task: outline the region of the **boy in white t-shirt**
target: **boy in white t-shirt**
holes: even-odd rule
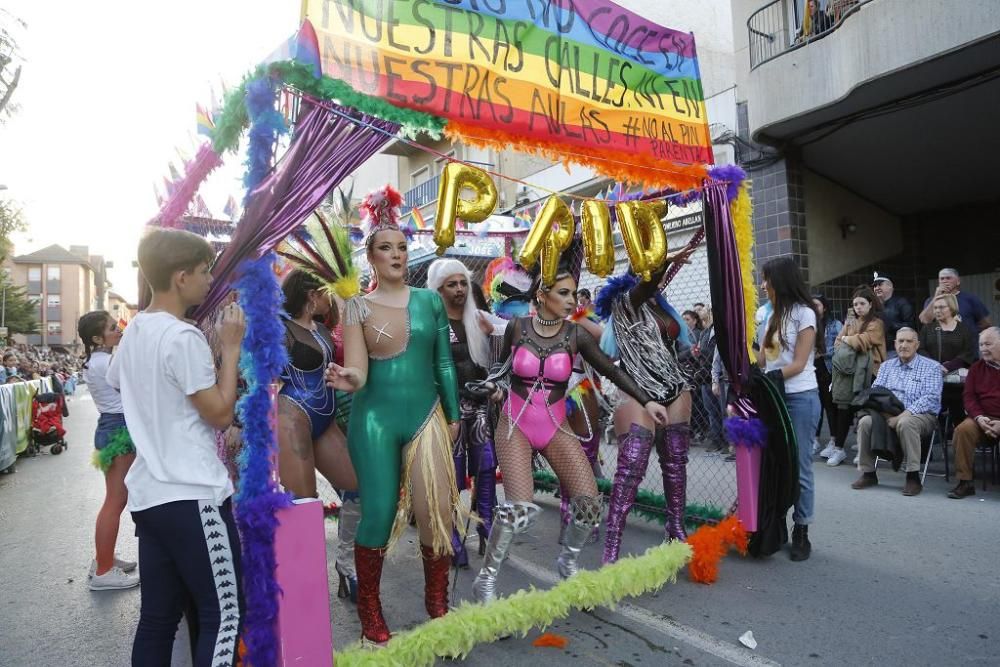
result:
[[[217,379],[213,356],[203,332],[183,319],[188,309],[202,302],[211,287],[210,265],[215,256],[211,246],[200,236],[179,230],[155,229],[142,238],[138,248],[139,270],[154,292],[149,307],[131,321],[108,370],[108,383],[120,390],[125,419],[136,450],[136,458],[125,479],[128,492],[128,507],[135,522],[142,568],[141,611],[132,652],[132,665],[170,665],[174,636],[185,605],[196,610],[198,633],[192,640],[195,666],[234,664],[243,612],[239,541],[230,500],[233,490],[227,471],[216,452],[215,429],[226,429],[233,419],[236,397],[237,369],[244,328],[243,313],[235,303],[225,307],[216,326],[221,344],[221,364]]]

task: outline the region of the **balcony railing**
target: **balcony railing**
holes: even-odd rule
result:
[[[749,40],[750,70],[785,53],[805,46],[839,28],[845,19],[870,0],[827,0],[825,8],[813,13],[808,20],[798,20],[795,12],[796,0],[774,0],[751,15],[747,22]],[[800,11],[806,11],[810,4],[809,0],[801,0]]]
[[[440,175],[437,175],[407,191],[404,195],[404,204],[401,208],[401,213],[407,213],[411,208],[423,206],[437,200],[439,191],[440,181]]]

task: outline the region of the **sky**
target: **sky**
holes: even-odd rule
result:
[[[144,224],[158,212],[153,185],[162,190],[170,161],[182,169],[177,150],[191,157],[205,137],[196,135],[195,104],[210,105],[213,90],[221,97],[222,82],[233,88],[247,72],[298,29],[300,0],[171,0],[167,2],[141,2],[117,0],[0,0],[0,7],[28,23],[27,29],[12,26],[26,61],[14,100],[21,106],[20,112],[0,127],[0,186],[0,196],[21,204],[31,231],[14,237],[16,254],[26,254],[51,244],[87,246],[116,265],[109,273],[113,290],[133,302],[138,295],[134,252]],[[228,154],[225,166],[213,175],[201,190],[210,210],[220,219],[228,196],[242,200],[240,156]]]

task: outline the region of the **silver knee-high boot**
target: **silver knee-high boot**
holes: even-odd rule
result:
[[[529,502],[505,502],[495,510],[483,564],[473,583],[473,597],[477,602],[486,603],[493,601],[496,597],[496,582],[500,567],[506,558],[515,535],[526,532],[533,524],[541,510],[539,506]]]
[[[580,495],[570,499],[571,520],[563,526],[560,542],[561,546],[561,551],[557,561],[557,568],[560,576],[565,579],[577,574],[579,570],[578,557],[582,548],[587,542],[594,528],[600,524],[602,509],[602,503],[598,498]]]
[[[336,549],[335,566],[339,579],[338,598],[348,598],[353,602],[357,603],[357,578],[354,565],[354,554],[355,538],[359,521],[361,516],[359,495],[355,492],[347,492],[342,494],[342,500],[341,509],[338,520],[338,541]]]

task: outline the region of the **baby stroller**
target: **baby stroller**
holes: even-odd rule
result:
[[[63,418],[69,415],[65,399],[61,393],[50,392],[35,394],[32,399],[32,417],[28,449],[31,456],[37,455],[43,446],[50,446],[50,454],[59,455],[68,445],[64,439],[65,433],[62,422]]]

